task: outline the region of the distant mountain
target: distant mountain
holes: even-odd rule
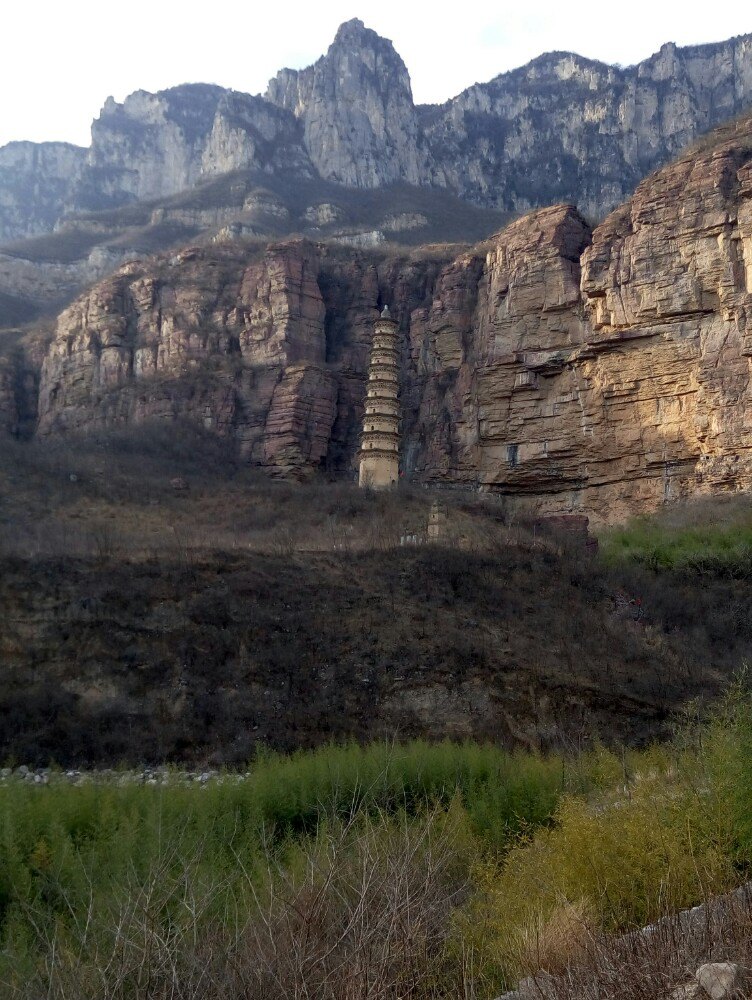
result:
[[[317,177],[303,178],[248,169],[235,171],[205,181],[175,195],[135,202],[95,212],[80,212],[57,223],[56,231],[6,243],[0,249],[0,329],[28,322],[46,313],[56,312],[82,288],[107,275],[123,262],[188,244],[225,244],[235,242],[257,246],[290,235],[305,236],[315,241],[334,242],[352,247],[407,246],[437,242],[474,243],[502,227],[509,215],[475,206],[444,189],[420,187],[400,182],[373,189],[349,188]]]
[[[624,70],[569,53],[550,53],[485,84],[477,84],[442,106],[415,106],[408,71],[391,43],[353,19],[341,26],[326,55],[304,71],[282,70],[270,83],[265,96],[252,96],[204,84],[185,85],[155,94],[137,91],[120,104],[109,98],[93,126],[89,150],[58,143],[12,143],[0,149],[0,241],[51,232],[69,214],[115,208],[142,200],[164,198],[229,171],[255,169],[272,177],[328,181],[359,189],[379,188],[396,182],[444,188],[478,205],[509,212],[565,201],[574,202],[587,214],[600,216],[622,200],[650,170],[670,159],[693,138],[752,104],[752,35],[683,49],[670,43],[642,63]]]

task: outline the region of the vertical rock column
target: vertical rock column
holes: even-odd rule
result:
[[[364,487],[383,488],[395,485],[399,474],[399,424],[400,414],[398,398],[399,358],[397,339],[397,325],[390,317],[389,310],[386,306],[375,326],[373,342],[371,351],[359,465],[359,486]]]

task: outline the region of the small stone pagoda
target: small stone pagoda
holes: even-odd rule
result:
[[[397,333],[397,323],[391,318],[388,307],[385,307],[375,325],[369,368],[359,463],[359,483],[361,487],[386,488],[396,484],[399,476],[399,433],[400,411],[398,398],[399,356]]]

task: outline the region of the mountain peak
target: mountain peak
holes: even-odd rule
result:
[[[266,96],[269,101],[293,113],[303,125],[306,148],[310,150],[316,168],[324,178],[355,187],[375,187],[400,181],[418,184],[423,166],[422,152],[419,148],[417,120],[407,68],[390,40],[383,38],[357,18],[341,24],[326,54],[304,70],[283,70],[270,81]]]
[[[357,49],[370,48],[387,48],[396,54],[392,41],[380,35],[372,29],[367,27],[361,19],[354,18],[340,24],[328,53],[345,46]]]
[[[371,30],[367,28],[362,20],[358,18],[353,18],[342,23],[337,30],[334,41],[343,40],[355,37],[361,37]],[[375,32],[370,33],[375,34]]]

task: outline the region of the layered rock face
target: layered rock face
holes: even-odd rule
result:
[[[752,119],[746,119],[640,184],[634,197],[592,233],[581,215],[569,205],[543,209],[517,220],[487,243],[454,258],[422,252],[383,257],[295,241],[274,245],[254,259],[235,246],[188,250],[174,257],[127,266],[63,312],[42,372],[39,433],[160,416],[187,415],[239,439],[250,459],[275,470],[306,472],[319,465],[341,475],[352,475],[362,412],[369,344],[379,305],[388,302],[401,327],[402,468],[411,479],[524,495],[546,513],[582,511],[610,520],[691,493],[747,489],[752,479],[750,362],[752,338]]]
[[[633,199],[595,231],[592,246],[583,257],[582,290],[590,327],[593,362],[585,367],[590,410],[597,418],[593,437],[616,456],[609,463],[600,462],[598,477],[606,486],[617,474],[623,478],[617,493],[627,504],[643,495],[653,503],[698,491],[748,490],[752,473],[749,409],[752,396],[750,377],[752,298],[752,122],[748,119],[729,131],[725,141],[688,155],[640,185]],[[628,486],[631,479],[642,479],[642,487]]]
[[[185,85],[155,94],[137,91],[120,104],[109,98],[92,128],[92,145],[86,152],[57,144],[13,144],[0,151],[0,241],[51,229],[67,212],[98,210],[173,194],[231,170],[254,168],[278,176],[320,178],[368,190],[400,181],[417,185],[446,187],[477,205],[517,212],[562,201],[576,202],[587,215],[601,216],[621,201],[647,172],[670,158],[696,136],[752,104],[752,34],[715,44],[680,49],[671,43],[637,66],[622,69],[567,53],[545,54],[522,68],[473,87],[439,107],[415,107],[407,69],[391,44],[355,20],[343,24],[327,54],[303,71],[283,70],[270,82],[266,95],[253,97],[207,85]]]
[[[190,250],[162,260],[157,268],[137,263],[127,265],[60,316],[56,338],[42,368],[39,433],[155,418],[189,417],[212,429],[239,437],[251,461],[288,470],[316,467],[326,453],[336,409],[336,379],[326,367],[323,302],[316,280],[317,266],[310,246],[281,244],[251,262],[234,249]]]
[[[587,233],[569,209],[544,210],[525,217],[501,233],[483,262],[471,313],[467,300],[468,280],[445,273],[446,285],[424,313],[425,331],[435,330],[439,375],[428,375],[421,391],[417,429],[431,445],[416,452],[416,473],[422,478],[459,480],[512,494],[533,495],[540,509],[551,512],[582,510],[602,520],[613,520],[689,494],[748,489],[751,479],[749,324],[752,290],[750,227],[752,223],[752,122],[748,119],[641,183],[632,199],[594,231],[590,247]],[[438,388],[450,367],[457,369],[447,390]],[[416,343],[425,351],[425,333]]]
[[[750,229],[752,222],[752,122],[748,119],[703,149],[695,150],[642,183],[633,198],[593,232],[592,243],[579,257],[577,222],[566,208],[535,213],[506,229],[486,258],[470,327],[472,340],[460,353],[459,337],[451,355],[458,371],[449,393],[438,394],[419,422],[430,428],[443,405],[448,439],[457,453],[443,474],[504,492],[533,494],[543,510],[584,510],[607,521],[692,493],[748,489],[751,477],[749,319],[752,300]],[[439,478],[434,461],[419,457],[415,468],[422,477]],[[450,318],[448,329],[461,331],[466,307]],[[428,327],[434,322],[435,305],[425,313]]]

